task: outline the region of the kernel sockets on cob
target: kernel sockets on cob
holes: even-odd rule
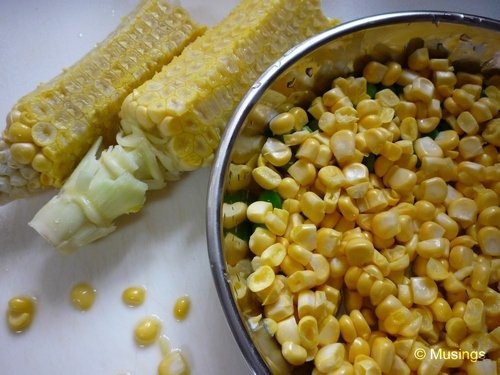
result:
[[[143,0],[104,41],[71,67],[19,100],[7,117],[7,126],[0,141],[0,205],[50,186],[60,187],[87,151],[100,135],[107,144],[113,143],[119,128],[118,114],[121,104],[128,93],[151,77],[181,51],[188,44],[203,32],[204,28],[191,21],[186,11],[163,0]]]
[[[68,251],[88,243],[114,230],[113,220],[120,215],[137,211],[143,206],[146,190],[164,187],[166,181],[178,178],[181,172],[194,170],[210,162],[219,141],[221,131],[238,102],[249,87],[269,65],[296,44],[334,24],[322,14],[318,0],[275,0],[269,1],[243,0],[225,19],[194,42],[152,79],[134,91],[125,99],[120,112],[122,130],[117,137],[118,145],[103,152],[97,161],[93,155],[98,146],[88,154],[57,196],[41,209],[30,224],[51,243],[61,250]]]

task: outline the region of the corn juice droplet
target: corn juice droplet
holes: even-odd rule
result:
[[[178,298],[175,303],[173,310],[173,314],[176,320],[180,321],[185,319],[187,316],[189,312],[191,303],[190,300],[189,296],[185,295]]]
[[[70,299],[73,306],[77,309],[81,311],[86,311],[90,309],[93,305],[95,300],[96,290],[90,285],[86,283],[78,283],[72,287],[70,294]]]

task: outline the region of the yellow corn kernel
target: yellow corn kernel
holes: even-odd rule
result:
[[[437,258],[445,256],[449,253],[449,240],[446,238],[431,238],[433,239],[428,239],[417,242],[416,252],[421,256],[426,258],[430,258],[432,257]]]
[[[466,367],[467,374],[472,375],[478,375],[493,374],[497,373],[498,369],[498,363],[490,359],[484,359],[474,362],[468,362],[465,367]]]
[[[400,146],[394,143],[387,141],[384,144],[380,153],[382,155],[391,161],[395,161],[399,160],[402,154],[402,150]]]
[[[271,232],[265,228],[257,227],[250,237],[249,242],[249,247],[252,252],[256,255],[260,256],[265,249],[270,246],[276,242],[276,236]]]
[[[499,125],[500,123],[500,119],[493,119],[488,122],[481,135],[486,141],[495,146],[498,147],[500,146],[500,129]]]
[[[434,219],[436,213],[436,209],[433,203],[426,200],[420,200],[415,203],[415,209],[416,219],[420,220],[421,221],[429,221]]]
[[[255,168],[252,172],[252,175],[255,181],[260,186],[264,189],[268,190],[272,190],[278,187],[281,181],[281,176],[271,168],[264,166]]]
[[[383,374],[384,373],[388,373],[392,366],[395,354],[395,348],[393,342],[389,338],[383,337],[378,337],[373,340],[371,351],[371,356],[379,366]]]
[[[421,118],[417,120],[417,127],[419,132],[423,133],[427,133],[431,132],[436,129],[440,121],[440,117],[432,117],[430,116],[425,118]]]
[[[291,256],[287,255],[285,257],[280,265],[281,270],[285,275],[289,276],[298,271],[300,271],[304,270],[304,266],[300,263],[291,257]]]
[[[370,263],[373,259],[374,248],[372,243],[368,239],[356,238],[349,241],[346,245],[344,250],[347,260],[350,265],[358,266]]]
[[[345,285],[350,289],[356,289],[357,282],[363,271],[362,269],[356,266],[352,266],[350,267],[349,267],[345,274],[344,279]]]
[[[400,64],[396,62],[391,61],[386,64],[387,69],[384,74],[381,82],[385,87],[391,86],[396,83],[399,79],[402,72],[402,68]]]
[[[364,355],[369,356],[370,354],[370,347],[367,341],[361,337],[357,337],[349,346],[348,354],[348,358],[349,362],[353,363],[355,362],[355,358],[359,355]]]
[[[477,222],[480,226],[498,226],[500,222],[500,207],[498,206],[490,206],[481,211],[478,217]]]
[[[330,272],[331,276],[337,278],[344,277],[349,267],[347,260],[344,256],[337,256],[330,260]]]
[[[298,325],[300,342],[303,347],[307,349],[312,349],[318,346],[318,338],[319,332],[317,320],[312,316],[305,316],[300,319]]]
[[[426,270],[425,274],[433,280],[437,281],[441,281],[446,279],[447,278],[449,274],[448,269],[448,264],[438,260],[434,258],[429,258],[429,259],[426,264]]]
[[[292,156],[292,152],[289,146],[278,140],[274,138],[267,138],[266,142],[262,148],[262,155],[266,161],[273,165],[278,167],[283,166],[289,162]]]
[[[328,228],[320,228],[317,232],[317,243],[316,252],[326,257],[333,257],[337,248],[340,244],[342,234],[334,229]]]
[[[319,141],[316,139],[311,137],[311,138],[306,139],[300,146],[295,155],[297,158],[301,159],[305,159],[311,162],[315,161],[316,158],[318,154],[320,145]]]
[[[491,274],[491,267],[490,262],[486,260],[482,262],[477,261],[473,263],[473,267],[470,279],[470,283],[472,288],[479,291],[483,291],[487,289],[489,281]]]
[[[407,330],[413,326],[412,322],[414,322],[415,318],[410,310],[403,306],[398,309],[390,314],[382,323],[384,330],[393,335],[398,334],[411,336],[415,336],[415,333],[405,333],[405,330]],[[416,329],[418,333],[418,325],[415,329]]]
[[[467,111],[464,111],[459,114],[457,118],[457,125],[467,134],[472,135],[476,134],[479,130],[479,126],[478,123],[471,113]]]
[[[484,304],[482,300],[477,298],[472,298],[467,302],[466,307],[464,312],[463,319],[468,329],[472,332],[482,332],[485,328],[485,321]]]
[[[275,134],[280,135],[290,133],[295,126],[295,117],[290,113],[287,112],[276,115],[270,122],[269,125],[270,130]]]
[[[233,228],[242,223],[247,217],[246,215],[247,211],[247,207],[246,203],[242,202],[236,202],[231,204],[227,203],[223,203],[223,228],[228,229]]]
[[[364,338],[366,340],[370,337],[371,333],[371,330],[369,325],[362,313],[357,309],[353,309],[352,311],[351,309],[349,316],[355,328],[357,336],[360,337]]]
[[[433,83],[428,79],[424,77],[417,77],[411,84],[406,86],[404,89],[405,98],[412,101],[420,101],[426,103],[430,103],[434,96],[434,92],[435,88]]]
[[[434,318],[434,320],[441,322],[446,322],[450,319],[452,318],[452,312],[451,308],[449,304],[444,298],[438,297],[429,307],[433,314]]]
[[[400,100],[399,98],[392,90],[388,89],[384,89],[379,91],[375,94],[375,97],[378,103],[383,107],[389,107],[391,108],[395,106]]]
[[[404,306],[401,303],[394,295],[391,294],[387,296],[376,306],[375,313],[379,320],[380,319],[384,319],[387,317],[393,312]]]
[[[241,239],[232,233],[228,232],[224,237],[223,247],[224,255],[225,259],[228,264],[233,266],[237,264],[241,260],[245,258],[248,254],[249,247],[247,241]]]
[[[337,122],[335,114],[327,111],[327,112],[322,113],[322,114],[318,121],[318,127],[327,135],[331,136],[334,132],[338,130],[337,126]]]
[[[478,211],[476,202],[473,200],[465,197],[461,197],[452,201],[448,206],[447,212],[449,217],[456,221],[464,228],[468,227],[476,221]]]
[[[263,201],[257,201],[252,203],[248,206],[246,211],[246,215],[249,220],[254,223],[264,223],[266,215],[273,210],[273,206],[272,206],[271,202]]]
[[[359,210],[354,204],[351,199],[348,195],[341,195],[338,201],[338,208],[341,213],[347,220],[352,221],[356,220],[356,218],[359,214]]]
[[[261,266],[251,274],[247,277],[247,284],[249,288],[252,292],[259,292],[263,290],[272,285],[275,279],[275,274],[272,268],[266,265]]]
[[[279,266],[285,257],[287,253],[286,249],[284,245],[280,243],[275,243],[262,252],[261,257],[261,263],[263,266],[266,265],[271,267],[275,267]]]
[[[481,139],[477,136],[465,136],[459,141],[458,150],[463,159],[470,159],[476,157],[484,152],[482,145]]]
[[[428,137],[418,138],[414,143],[414,149],[416,154],[421,161],[425,156],[437,157],[443,157],[443,151],[439,146],[432,138]]]
[[[380,83],[383,79],[388,70],[388,68],[383,64],[375,61],[371,61],[364,67],[363,72],[363,76],[366,80],[367,82],[372,83]]]
[[[384,178],[388,186],[400,194],[405,195],[409,194],[413,189],[417,181],[417,175],[412,171],[404,168],[400,168],[394,165],[386,174]]]
[[[434,221],[440,225],[445,229],[445,232],[444,237],[450,240],[454,239],[457,235],[459,230],[459,227],[456,221],[451,218],[446,214],[442,212],[437,212],[436,217],[435,215]]]
[[[301,130],[303,126],[307,124],[309,120],[308,119],[307,113],[303,108],[299,107],[293,107],[287,111],[294,117],[295,121],[295,130]]]
[[[31,143],[22,142],[18,143],[11,144],[10,151],[11,155],[14,160],[20,164],[26,165],[31,163],[37,152],[36,147]]]
[[[329,315],[320,323],[319,327],[318,344],[323,347],[337,342],[340,335],[340,330],[338,320],[333,316]]]
[[[374,234],[382,239],[389,239],[397,235],[400,232],[399,214],[392,211],[386,211],[375,215],[372,220],[372,229]]]
[[[403,140],[415,141],[418,137],[419,133],[417,120],[413,117],[407,116],[402,119],[400,126],[401,136]]]
[[[417,190],[417,195],[420,200],[424,200],[428,201],[432,203],[442,203],[445,201],[447,194],[447,184],[442,178],[438,177],[433,177],[423,181],[422,182]]]
[[[315,224],[319,224],[323,219],[325,215],[325,202],[314,192],[309,191],[301,195],[299,202],[300,202],[300,208],[303,214],[310,220]]]
[[[467,336],[468,332],[467,326],[462,318],[463,317],[451,317],[446,323],[445,329],[446,331],[446,335],[455,343],[459,343]]]
[[[477,241],[481,250],[485,255],[489,255],[497,257],[500,256],[500,246],[497,245],[500,243],[500,230],[495,227],[488,226],[480,229],[477,234]]]
[[[299,192],[300,187],[296,180],[290,177],[286,177],[281,180],[281,181],[278,187],[277,188],[278,193],[285,199],[290,198],[294,198],[296,197],[298,192]]]
[[[288,288],[292,293],[296,293],[300,291],[314,287],[317,283],[317,277],[315,272],[311,270],[302,270],[292,273],[286,280],[286,284]]]
[[[267,318],[273,319],[274,321],[278,322],[278,326],[276,329],[275,335],[280,344],[282,341],[278,340],[278,331],[280,331],[280,338],[283,338],[283,341],[290,337],[284,337],[288,329],[284,329],[288,324],[283,325],[279,330],[279,323],[287,319],[288,318],[292,318],[296,328],[295,318],[292,315],[294,311],[293,299],[290,293],[282,292],[274,303],[263,306],[264,314]],[[297,339],[297,343],[299,342],[298,337],[298,332],[291,330],[290,334],[295,334]],[[287,323],[291,323],[290,321]]]
[[[320,348],[314,359],[314,364],[317,370],[323,373],[328,373],[332,372],[337,369],[343,364],[345,356],[345,350],[344,346],[340,343],[334,343],[326,345]]]
[[[304,266],[306,266],[310,261],[312,256],[312,252],[308,250],[297,244],[292,243],[288,246],[287,250],[287,254],[295,261],[299,263]]]
[[[282,354],[286,361],[295,366],[299,366],[306,362],[307,356],[307,352],[305,348],[298,344],[291,341],[285,341],[281,346],[281,350]]]
[[[297,322],[294,316],[290,316],[279,321],[278,322],[278,326],[275,335],[276,340],[282,345],[286,342],[292,342],[300,345],[300,339]]]
[[[380,368],[378,364],[371,358],[367,356],[363,355],[359,355],[356,359],[354,365],[354,373],[357,374],[361,374],[366,375],[370,374],[377,375],[381,375],[382,373]]]
[[[321,168],[318,172],[318,178],[327,188],[331,189],[335,189],[343,187],[347,185],[347,182],[343,173],[338,167],[332,165],[330,166],[326,166]]]
[[[424,69],[428,67],[430,62],[428,49],[424,47],[423,48],[419,48],[412,52],[408,57],[407,63],[409,68],[415,71],[423,70]]]
[[[479,101],[475,101],[469,109],[471,114],[475,120],[479,123],[483,123],[492,119],[493,118],[493,114],[491,110],[487,104],[483,102]]]
[[[344,341],[349,343],[353,342],[357,335],[354,324],[349,316],[344,314],[339,320],[339,326],[341,335],[344,340]]]
[[[300,159],[293,164],[288,168],[288,172],[291,177],[298,183],[303,186],[307,186],[313,183],[316,177],[316,169],[312,163],[307,161],[308,160]]]
[[[337,162],[342,166],[347,165],[348,163],[353,161],[353,157],[355,153],[355,143],[354,132],[347,130],[340,130],[332,135],[330,139],[330,146]]]
[[[413,298],[415,304],[424,305],[428,305],[432,304],[437,297],[438,289],[435,281],[427,277],[412,277],[410,282]]]
[[[296,226],[291,230],[290,235],[291,240],[296,243],[308,250],[312,250],[316,248],[317,238],[317,232],[315,224],[302,224]]]

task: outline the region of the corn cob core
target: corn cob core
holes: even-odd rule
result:
[[[221,130],[245,92],[266,67],[294,45],[334,24],[322,14],[319,0],[243,0],[225,19],[194,42],[150,80],[135,90],[125,99],[120,113],[122,130],[117,136],[118,144],[103,151],[97,160],[91,151],[70,177],[60,193],[37,213],[30,225],[61,251],[71,251],[109,233],[115,229],[113,222],[120,215],[138,211],[144,203],[146,190],[164,187],[166,181],[177,178],[181,172],[196,169],[210,161],[219,142]]]
[[[21,194],[47,186],[59,187],[99,136],[103,136],[105,144],[113,144],[119,125],[118,113],[123,100],[133,89],[149,79],[188,44],[203,32],[204,28],[191,21],[186,11],[163,0],[143,0],[134,11],[123,20],[119,27],[100,44],[74,65],[50,81],[41,85],[34,91],[19,100],[7,117],[7,128],[3,133],[4,143],[0,144],[0,194]]]
[[[284,0],[261,1],[251,0],[241,2],[222,22],[190,46],[150,81],[141,86],[126,98],[122,106],[121,115],[124,134],[130,133],[131,129],[139,126],[146,134],[166,140],[159,150],[171,158],[171,163],[163,166],[173,172],[194,170],[210,161],[219,142],[220,132],[239,100],[261,73],[285,51],[304,39],[322,30],[331,23],[322,13],[318,1]]]

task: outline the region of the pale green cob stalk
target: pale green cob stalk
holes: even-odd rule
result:
[[[319,0],[243,0],[225,19],[190,45],[158,74],[134,91],[125,99],[120,112],[122,129],[117,138],[118,145],[104,151],[98,160],[93,154],[88,154],[58,196],[41,209],[30,224],[53,245],[62,250],[69,251],[114,231],[113,221],[120,215],[137,211],[144,203],[146,190],[162,188],[168,180],[176,179],[184,171],[191,171],[210,163],[219,142],[221,131],[240,99],[262,72],[292,46],[334,24],[322,14]]]

